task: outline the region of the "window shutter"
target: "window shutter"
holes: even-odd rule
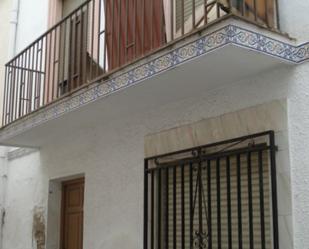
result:
[[[225,159],[221,158],[219,167],[220,181],[219,186],[217,180],[217,160],[210,160],[211,212],[212,248],[218,248],[218,190],[220,191],[221,239],[221,248],[228,248],[228,216],[227,181],[227,164]],[[181,182],[182,176],[181,167],[176,167],[176,247],[174,247],[173,219],[174,215],[173,202],[174,202],[173,183],[173,169],[169,169],[168,178],[168,183],[165,179],[164,195],[168,194],[168,247],[166,248],[182,248],[182,216],[181,195],[182,187]],[[254,249],[262,248],[261,243],[261,217],[260,212],[259,163],[258,152],[251,152],[251,174],[252,214],[253,220],[252,224]],[[249,223],[249,215],[248,166],[246,154],[241,154],[240,159],[241,205],[241,220],[242,244],[244,249],[250,248]],[[238,230],[239,225],[238,220],[237,156],[230,156],[230,186],[232,241],[232,248],[238,248],[239,237]],[[269,164],[268,151],[262,153],[263,177],[263,192],[265,232],[265,248],[271,248],[271,226]],[[184,248],[190,248],[190,165],[184,165],[184,211],[185,233],[184,240],[185,244]],[[207,161],[202,164],[202,204],[203,230],[207,232],[207,226],[208,198],[207,194],[208,190],[207,173]],[[197,164],[194,164],[192,173],[193,177],[193,198],[195,203],[193,225],[193,239],[195,236],[195,231],[198,231],[199,222],[198,205],[199,201],[197,185],[198,172],[197,168]],[[164,234],[161,242],[164,244]],[[167,205],[163,201],[163,206]]]

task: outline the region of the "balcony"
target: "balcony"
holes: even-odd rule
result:
[[[241,18],[272,30],[279,30],[277,5],[275,0],[218,0],[214,1],[194,0],[133,0],[90,0],[83,4],[46,32],[6,64],[5,78],[4,105],[2,123],[5,126],[44,107],[68,96],[83,88],[101,80],[106,80],[114,73],[179,41],[201,31],[215,23],[228,17],[233,16]]]

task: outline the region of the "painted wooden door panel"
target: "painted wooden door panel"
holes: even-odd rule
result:
[[[84,179],[79,179],[77,180],[71,181],[63,183],[63,189],[62,210],[63,214],[62,219],[62,249],[83,249],[83,214],[84,192]]]

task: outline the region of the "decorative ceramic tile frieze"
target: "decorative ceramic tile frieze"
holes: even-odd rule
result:
[[[223,47],[227,45],[233,45],[238,46],[275,57],[293,64],[301,63],[309,59],[309,43],[304,44],[297,46],[283,42],[253,31],[234,25],[227,25],[211,33],[205,35],[178,48],[173,49],[158,57],[150,60],[145,63],[113,77],[106,81],[98,82],[98,84],[85,90],[82,90],[73,96],[70,97],[31,115],[28,118],[22,119],[4,128],[0,132],[0,141],[7,139],[43,123],[58,117],[70,111],[74,110],[115,92],[138,83],[146,79],[159,74],[200,56],[203,56],[212,51]]]

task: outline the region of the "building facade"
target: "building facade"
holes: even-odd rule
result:
[[[309,152],[309,85],[309,33],[308,2],[303,0],[242,0],[238,1],[160,0],[89,0],[16,0],[0,2],[0,62],[5,65],[0,67],[2,116],[0,166],[0,249],[93,249],[125,247],[129,249],[242,248],[309,249]]]

